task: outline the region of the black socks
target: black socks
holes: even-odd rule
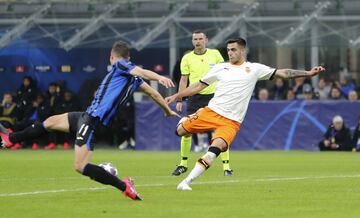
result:
[[[106,185],[110,185],[115,187],[122,191],[125,191],[126,187],[126,184],[118,178],[119,177],[114,176],[101,167],[89,163],[84,167],[83,172],[82,174],[89,177],[94,180],[98,182]]]
[[[44,127],[42,123],[38,122],[35,122],[35,123],[21,131],[12,133],[9,134],[9,138],[12,143],[17,143],[28,140],[34,139],[39,137],[47,133],[47,131]]]

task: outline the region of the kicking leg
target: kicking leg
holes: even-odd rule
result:
[[[191,182],[201,175],[201,174],[211,166],[213,162],[219,155],[222,151],[227,149],[228,145],[227,144],[224,140],[220,138],[216,138],[211,145],[206,153],[199,159],[190,173],[178,186],[177,189],[180,190],[192,190],[190,186],[189,186]]]
[[[196,118],[190,121],[186,121],[177,127],[177,134],[181,136],[191,133],[204,132],[215,130],[213,140],[208,150],[198,161],[195,166],[186,178],[176,187],[180,190],[191,190],[190,183],[199,176],[207,169],[211,166],[214,160],[219,156],[221,152],[228,150],[228,147],[231,143],[235,137],[240,128],[240,123],[226,118],[221,116],[207,108],[205,108],[198,113]]]
[[[85,146],[81,146],[75,145],[75,162],[74,164],[75,170],[83,175],[88,177],[98,182],[106,185],[110,185],[124,192],[125,196],[129,197],[135,200],[141,200],[141,199],[134,188],[131,179],[126,179],[123,181],[117,177],[111,174],[107,171],[101,167],[90,163],[90,159],[93,152]]]
[[[65,114],[55,115],[50,117],[46,119],[43,123],[39,122],[36,122],[29,126],[23,130],[18,132],[10,132],[5,129],[7,131],[4,131],[4,128],[0,127],[1,136],[6,145],[6,146],[28,140],[31,140],[40,137],[45,134],[49,131],[55,130],[65,132],[69,132],[69,130],[68,113],[63,113]]]
[[[135,200],[141,200],[134,187],[132,181],[129,177],[123,181],[118,178],[118,177],[113,175],[101,167],[90,163],[90,159],[92,155],[93,151],[93,147],[91,143],[93,137],[94,129],[96,126],[96,120],[89,116],[84,114],[79,118],[78,125],[76,136],[75,147],[75,157],[74,166],[75,170],[83,175],[88,177],[98,182],[106,185],[110,185],[122,191],[124,195],[131,198]]]

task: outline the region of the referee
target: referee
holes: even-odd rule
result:
[[[180,62],[181,76],[179,87],[179,92],[185,89],[189,84],[189,86],[199,81],[203,76],[207,74],[211,67],[216,64],[223,62],[224,60],[219,51],[215,49],[205,48],[208,41],[206,34],[203,31],[197,30],[192,33],[192,43],[194,47],[194,50],[184,55]],[[199,109],[207,106],[210,100],[214,96],[215,84],[209,86],[197,94],[188,98],[187,103],[187,115],[193,114]],[[187,163],[191,148],[192,140],[192,136],[183,136],[181,139],[181,161],[172,174],[174,176],[178,176],[181,174],[186,172],[188,168]],[[223,164],[224,176],[232,176],[233,172],[230,168],[229,161],[229,150],[221,153],[221,157]],[[176,105],[176,110],[181,112],[183,106],[182,99],[179,99]],[[209,140],[211,137],[211,133],[208,133]]]

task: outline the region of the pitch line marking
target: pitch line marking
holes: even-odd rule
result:
[[[66,180],[88,180],[88,178],[79,176],[75,176],[73,177],[57,177],[39,178],[0,178],[0,182],[17,181],[47,181]],[[160,176],[131,176],[131,177],[136,179],[141,178],[174,178],[174,176],[164,176],[158,175]]]
[[[16,193],[0,194],[0,197],[20,196],[31,195],[45,194],[50,193],[55,193],[70,192],[83,191],[87,191],[100,190],[107,189],[107,187],[94,187],[90,188],[84,188],[72,189],[68,189],[50,190],[39,191],[29,192],[22,192]]]
[[[235,183],[255,181],[256,182],[260,182],[283,181],[296,181],[301,180],[324,179],[331,179],[354,178],[360,178],[360,175],[335,175],[333,176],[319,176],[297,177],[290,177],[268,178],[261,179],[235,180],[212,181],[202,182],[194,182],[193,185],[201,185],[218,184]],[[48,190],[29,192],[7,193],[0,194],[0,197],[25,196],[30,195],[35,195],[51,193],[77,192],[80,191],[92,191],[109,189],[111,187],[92,187],[90,188],[65,189],[53,190]],[[157,184],[141,184],[135,187],[153,187],[172,186],[176,186],[178,183],[161,183]]]

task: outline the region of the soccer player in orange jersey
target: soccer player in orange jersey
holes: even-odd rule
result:
[[[253,63],[246,61],[246,41],[241,38],[236,38],[227,40],[227,51],[229,58],[229,62],[215,65],[199,82],[194,84],[174,95],[167,97],[166,101],[170,103],[187,96],[191,96],[199,92],[216,81],[218,82],[214,96],[210,101],[207,107],[200,109],[194,114],[187,117],[183,117],[180,121],[176,131],[179,136],[189,135],[195,133],[205,132],[213,130],[214,132],[211,145],[208,150],[197,162],[195,166],[189,174],[177,187],[178,190],[192,190],[190,183],[210,167],[219,154],[227,150],[237,134],[244,119],[252,93],[258,80],[271,80],[278,77],[284,79],[288,79],[300,77],[309,77],[314,76],[321,72],[325,71],[324,67],[318,66],[313,68],[309,71],[288,69],[275,69],[259,63]]]

